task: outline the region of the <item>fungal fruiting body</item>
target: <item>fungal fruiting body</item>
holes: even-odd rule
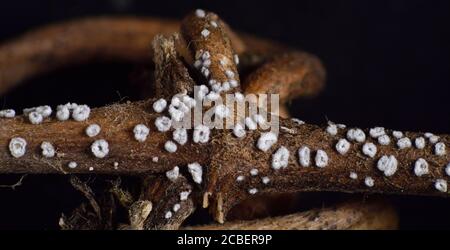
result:
[[[173,140],[177,142],[178,144],[183,145],[187,143],[188,139],[187,130],[184,128],[178,128],[173,131]]]
[[[243,126],[239,123],[238,123],[234,126],[233,130],[233,134],[238,138],[242,138],[245,137],[246,133],[245,128],[244,130],[244,126]]]
[[[204,125],[199,125],[194,128],[193,137],[193,141],[196,143],[207,143],[209,140],[210,132],[210,128]]]
[[[45,142],[45,141],[41,143],[41,145],[42,155],[47,158],[50,158],[55,156],[55,150],[53,146],[50,142]]]
[[[172,217],[172,213],[173,212],[170,211],[166,212],[165,217],[165,219],[170,219]]]
[[[347,139],[349,139],[351,141],[355,141],[361,143],[365,141],[366,140],[366,136],[364,132],[360,129],[356,128],[358,129],[352,129],[348,130],[347,135]]]
[[[177,166],[176,165],[173,169],[166,172],[166,176],[169,180],[174,181],[176,181],[178,179],[179,175],[179,167]]]
[[[351,172],[349,176],[350,178],[354,180],[358,179],[358,176],[356,172]]]
[[[440,142],[441,143],[436,143],[435,146],[434,151],[437,156],[444,156],[446,153],[446,145],[444,143]]]
[[[261,179],[263,184],[267,185],[270,181],[270,178],[266,176],[265,177],[261,177],[263,178]]]
[[[202,172],[202,167],[199,163],[195,162],[195,163],[188,164],[188,170],[190,174],[191,174],[193,179],[195,183],[200,184],[202,183],[202,176],[203,170]]]
[[[89,118],[90,112],[91,111],[89,106],[85,105],[79,105],[75,107],[72,112],[72,117],[75,121],[79,121],[79,122],[87,120]]]
[[[382,145],[386,146],[390,144],[390,137],[387,135],[383,135],[379,137],[378,138],[378,142],[381,146]]]
[[[397,141],[397,146],[400,148],[398,149],[403,149],[408,148],[412,146],[411,140],[409,138],[405,137],[402,138]]]
[[[336,125],[331,123],[327,126],[326,131],[327,133],[333,136],[337,135],[338,131],[338,129]]]
[[[101,140],[96,140],[91,146],[91,151],[94,155],[95,157],[99,158],[103,158],[107,156],[109,152],[109,145],[107,141],[103,139],[99,139]]]
[[[248,190],[249,194],[254,195],[258,192],[258,189],[254,188],[252,188]]]
[[[250,174],[253,176],[257,176],[259,171],[257,171],[259,170],[255,168],[250,170]]]
[[[66,105],[60,105],[57,107],[56,118],[60,121],[65,121],[69,119],[70,117],[70,111],[68,106]]]
[[[438,191],[446,193],[448,189],[447,186],[447,181],[443,179],[439,179],[435,181],[435,187]]]
[[[68,167],[72,169],[75,169],[78,165],[76,162],[72,161],[68,163]]]
[[[372,158],[374,158],[377,152],[377,148],[375,144],[371,143],[365,143],[363,146],[362,150],[364,155],[368,156]]]
[[[368,187],[373,187],[374,185],[374,179],[371,177],[366,177],[364,181],[365,185]]]
[[[377,168],[384,173],[385,176],[388,177],[392,176],[396,173],[398,166],[398,162],[395,156],[387,156],[385,155],[380,158],[377,163]]]
[[[178,212],[181,207],[182,206],[178,203],[174,204],[174,205],[172,209],[174,212]]]
[[[393,131],[392,134],[396,139],[401,139],[403,136],[403,132],[399,131]]]
[[[236,177],[236,181],[238,182],[242,182],[245,178],[245,176],[240,175]]]
[[[7,109],[5,110],[1,110],[0,113],[0,118],[14,118],[16,114],[15,110],[11,109]]]
[[[134,137],[137,141],[142,142],[146,141],[148,135],[150,131],[148,127],[143,124],[139,124],[135,126],[133,130],[134,136]]]
[[[445,168],[445,172],[447,176],[450,176],[450,164],[449,162]]]
[[[264,132],[266,133],[262,133],[257,142],[257,148],[264,152],[266,152],[277,142],[278,138],[276,134],[272,132]]]
[[[158,117],[155,121],[155,125],[158,131],[163,132],[169,131],[171,127],[172,123],[171,119],[165,116],[161,116],[163,117]]]
[[[174,142],[169,140],[170,141],[166,141],[166,143],[164,145],[165,150],[170,153],[173,153],[177,151],[177,146]]]
[[[230,109],[226,106],[222,104],[221,104],[215,107],[215,115],[220,119],[226,118],[230,116]]]
[[[11,155],[15,158],[19,158],[25,155],[26,151],[26,148],[27,144],[26,140],[20,137],[16,137],[11,139],[9,144],[9,148]]]
[[[43,117],[40,113],[33,111],[28,114],[28,118],[30,122],[31,123],[37,125],[35,124],[39,124],[42,123],[44,118]]]
[[[97,124],[92,124],[88,126],[85,131],[87,136],[89,137],[93,137],[97,136],[100,132],[101,131],[101,127]]]
[[[153,108],[155,112],[159,113],[163,112],[167,105],[167,101],[164,99],[162,98],[158,100],[153,103]]]
[[[345,155],[348,151],[349,150],[351,145],[350,144],[346,139],[341,139],[337,142],[336,146],[336,150],[342,155]]]
[[[377,138],[385,134],[385,129],[382,127],[377,127],[370,129],[369,133],[372,138]]]
[[[317,150],[315,158],[315,163],[317,167],[322,168],[326,167],[328,164],[329,159],[327,153],[325,151],[321,150]]]
[[[288,166],[289,158],[289,154],[290,154],[287,148],[282,146],[273,154],[272,159],[272,168],[276,170],[278,170],[281,168],[285,168]]]
[[[183,191],[181,192],[180,193],[180,201],[184,201],[187,200],[191,192],[192,191]]]
[[[419,137],[415,139],[415,145],[417,149],[424,149],[426,144],[426,142],[424,138],[423,137]]]
[[[311,155],[310,157],[311,152],[308,146],[302,146],[298,151],[299,162],[302,167],[307,167],[310,165],[310,161]]]
[[[416,176],[420,177],[429,173],[429,166],[428,162],[424,159],[422,158],[420,158],[415,162],[414,167],[414,172]]]
[[[245,120],[245,124],[249,130],[256,130],[257,128],[257,124],[252,118],[248,117],[246,117]]]

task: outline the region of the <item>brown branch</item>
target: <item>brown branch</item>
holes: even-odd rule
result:
[[[222,224],[215,224],[182,228],[185,230],[368,230],[385,230],[396,229],[398,225],[398,221],[395,211],[392,206],[385,202],[379,201],[369,201],[367,202],[346,202],[335,206],[318,209],[314,209],[303,212],[283,216],[266,218],[248,221],[233,221]]]

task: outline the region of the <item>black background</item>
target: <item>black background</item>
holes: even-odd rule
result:
[[[235,29],[278,41],[315,54],[323,60],[328,72],[327,88],[319,97],[309,100],[295,100],[290,107],[293,115],[312,123],[324,123],[327,119],[353,126],[368,127],[379,125],[400,130],[427,131],[438,133],[450,133],[450,84],[450,43],[449,38],[450,0],[412,0],[364,1],[358,0],[242,1],[173,1],[169,0],[159,1],[116,0],[102,1],[63,1],[51,0],[30,1],[2,1],[0,5],[0,41],[5,41],[30,29],[49,23],[83,16],[104,15],[131,15],[181,18],[189,11],[199,7],[216,12]],[[0,107],[17,108],[46,104],[54,105],[71,101],[97,106],[115,101],[124,96],[134,97],[125,85],[133,66],[120,64],[95,64],[70,68],[31,80],[1,98]],[[15,191],[0,188],[0,228],[28,228],[49,229],[56,228],[60,212],[69,210],[80,201],[81,197],[70,187],[65,178],[50,176],[44,179],[29,176],[22,187]],[[402,228],[450,228],[450,201],[442,199],[414,197],[392,197],[393,202],[399,208]],[[0,176],[1,184],[14,181],[20,176]]]

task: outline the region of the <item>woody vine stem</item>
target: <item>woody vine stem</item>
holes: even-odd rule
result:
[[[177,228],[199,206],[208,208],[217,221],[223,223],[232,207],[252,195],[308,191],[334,191],[350,193],[410,194],[448,197],[447,181],[450,175],[449,135],[436,135],[429,133],[392,131],[381,127],[362,129],[331,123],[321,126],[305,123],[297,119],[280,118],[280,132],[276,133],[262,129],[259,125],[267,121],[236,112],[229,113],[228,107],[219,106],[214,109],[215,117],[224,118],[230,116],[243,118],[243,123],[229,130],[213,129],[200,125],[192,129],[172,128],[171,123],[180,120],[200,100],[192,98],[195,90],[202,100],[212,101],[226,94],[233,94],[237,97],[251,93],[279,93],[281,104],[295,97],[315,95],[324,87],[325,73],[320,61],[312,55],[244,35],[237,35],[214,13],[197,10],[182,20],[179,30],[176,22],[132,19],[113,20],[103,19],[81,21],[52,26],[26,35],[0,47],[0,93],[4,93],[18,82],[33,75],[44,73],[62,66],[94,59],[109,58],[140,62],[153,58],[155,65],[155,98],[137,102],[117,104],[91,110],[87,105],[67,104],[58,106],[55,113],[48,105],[24,110],[24,115],[16,116],[13,110],[0,110],[0,173],[53,174],[82,174],[87,173],[144,176],[143,191],[139,200],[134,203],[126,192],[118,191],[130,213],[130,229]],[[72,183],[90,198],[92,191],[74,178]],[[152,55],[147,51],[148,39],[154,37]],[[90,199],[92,205],[99,215],[101,209],[94,199]],[[252,69],[245,79],[240,77],[241,71]],[[81,57],[79,51],[92,56]],[[119,40],[111,44],[111,36]],[[159,200],[158,205],[149,200]]]

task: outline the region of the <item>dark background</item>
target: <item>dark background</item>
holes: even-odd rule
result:
[[[355,126],[368,127],[379,125],[395,129],[442,133],[450,133],[450,40],[450,0],[404,0],[374,1],[349,0],[256,1],[173,1],[169,0],[159,1],[118,0],[100,1],[63,1],[51,0],[30,1],[2,1],[0,5],[0,41],[5,41],[30,29],[46,24],[83,16],[104,15],[130,15],[182,18],[187,12],[196,8],[203,8],[216,12],[235,29],[281,42],[317,55],[323,60],[328,72],[327,88],[319,97],[309,100],[297,100],[292,103],[291,110],[293,115],[312,123],[324,123],[327,119]],[[133,66],[122,64],[94,64],[74,67],[30,80],[0,99],[0,107],[20,109],[24,107],[46,104],[54,105],[71,101],[98,106],[116,101],[125,96],[133,100],[133,93],[125,87]],[[0,228],[26,228],[49,229],[57,228],[57,221],[61,211],[68,211],[82,200],[81,196],[69,186],[66,178],[53,176],[43,177],[28,176],[21,187],[14,191],[0,188]],[[450,201],[445,199],[389,196],[400,211],[401,227],[405,229],[430,228],[450,228]],[[20,176],[0,176],[1,184],[14,182]],[[96,86],[91,91],[86,90],[88,86]]]

